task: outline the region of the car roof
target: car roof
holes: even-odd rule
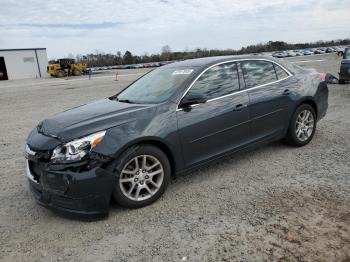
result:
[[[171,63],[173,64],[166,65],[166,67],[207,67],[211,65],[223,62],[226,62],[234,60],[256,59],[260,59],[264,60],[264,59],[276,62],[277,60],[270,56],[258,55],[235,55],[231,56],[221,56],[209,57],[190,59],[182,61]]]

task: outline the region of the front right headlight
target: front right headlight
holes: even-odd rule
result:
[[[105,135],[106,131],[101,131],[90,135],[67,143],[59,146],[54,149],[51,158],[51,163],[69,163],[79,161],[83,159],[87,154],[89,154],[92,149],[102,142],[102,140]]]

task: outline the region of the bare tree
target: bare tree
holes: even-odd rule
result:
[[[164,61],[166,61],[170,60],[171,50],[170,46],[168,45],[166,45],[162,47],[161,50],[161,55],[160,59]]]
[[[181,52],[172,52],[169,45],[162,46],[160,54],[151,54],[145,53],[142,55],[134,55],[129,51],[127,51],[123,54],[119,51],[114,54],[106,54],[97,50],[93,53],[82,55],[77,55],[77,61],[87,63],[90,67],[101,66],[107,66],[127,64],[144,63],[189,59],[199,57],[230,55],[246,54],[250,53],[267,52],[298,49],[309,48],[324,46],[349,45],[350,43],[350,39],[337,39],[339,40],[325,41],[321,41],[310,43],[304,43],[292,44],[281,41],[271,41],[264,43],[260,43],[243,47],[239,50],[229,49],[224,50],[214,49],[210,49],[210,50],[198,48],[191,50],[187,49]],[[72,53],[67,56],[73,58]]]

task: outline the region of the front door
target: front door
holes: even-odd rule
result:
[[[184,98],[194,98],[197,96],[206,97],[206,103],[197,104],[186,110],[181,108],[181,101],[180,107],[177,111],[178,130],[180,135],[184,159],[188,167],[214,157],[244,145],[249,139],[249,98],[247,92],[240,90],[236,63],[228,63],[215,66],[204,72],[198,80],[192,86]]]

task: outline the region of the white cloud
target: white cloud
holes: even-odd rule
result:
[[[8,1],[0,0],[0,48],[10,48],[36,46],[48,48],[49,56],[60,56],[70,53],[85,53],[97,50],[108,52],[124,51],[127,49],[140,54],[144,52],[158,52],[163,45],[168,44],[175,50],[200,47],[205,48],[238,48],[242,46],[268,40],[281,40],[293,42],[350,37],[348,28],[350,8],[346,0],[293,1],[277,0],[266,1],[256,0],[235,1],[231,0],[188,0],[135,0],[131,1],[121,0],[117,1],[107,0],[44,1],[34,0],[21,1],[12,0]]]

